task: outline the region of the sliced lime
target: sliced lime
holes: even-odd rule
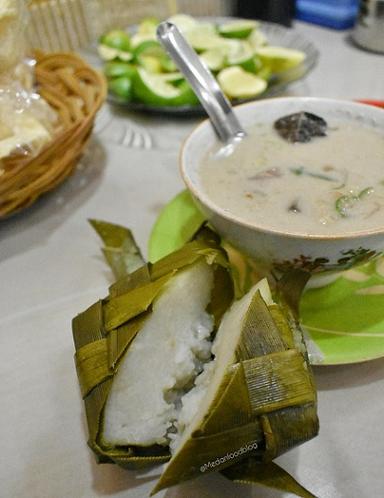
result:
[[[255,60],[254,51],[248,43],[244,41],[239,41],[236,45],[229,46],[229,49],[227,59],[227,65],[232,66],[238,65],[247,71],[252,72],[256,72],[257,68]]]
[[[259,56],[258,55],[254,55],[253,58],[254,70],[251,72],[259,73],[264,67],[262,62]]]
[[[267,66],[262,66],[256,73],[258,77],[263,79],[267,81],[269,81],[270,78],[272,73],[270,68]]]
[[[170,106],[193,105],[199,102],[197,98],[190,87],[186,82],[183,82],[177,87],[164,80],[164,75],[150,73],[144,69],[138,68],[133,80],[133,93],[136,99],[144,103],[155,106]]]
[[[160,75],[164,81],[171,83],[175,85],[179,84],[185,80],[183,74],[177,71],[174,72],[164,73],[163,73]]]
[[[101,44],[99,44],[97,48],[100,58],[105,61],[110,61],[116,59],[117,59],[119,51],[120,50]]]
[[[150,72],[157,73],[162,72],[163,68],[161,59],[167,56],[158,41],[152,40],[145,40],[135,47],[133,54],[136,62]]]
[[[192,105],[197,105],[200,103],[197,97],[187,81],[183,79],[176,87],[180,93],[179,92],[179,96],[172,105],[180,106],[185,105],[194,106]]]
[[[127,52],[101,44],[99,44],[97,49],[99,55],[102,60],[106,61],[110,61],[114,60],[119,59],[126,62],[132,60],[133,56],[130,52]]]
[[[155,40],[148,40],[148,39],[143,41],[136,45],[133,51],[134,58],[136,58],[140,55],[148,55],[158,57],[164,57],[165,53],[161,46],[159,42]]]
[[[244,60],[239,62],[237,65],[245,70],[245,71],[256,74],[261,68],[262,63],[258,57],[253,56],[253,57]]]
[[[219,36],[215,30],[214,26],[210,24],[201,25],[202,24],[185,32],[185,36],[187,40],[196,51],[201,52],[209,50],[223,46],[223,39]]]
[[[254,50],[268,44],[268,42],[267,38],[263,32],[256,28],[252,31],[247,40],[250,44],[251,46]]]
[[[108,86],[110,91],[114,94],[126,101],[130,101],[132,97],[132,81],[130,77],[126,76],[120,76],[109,81]]]
[[[135,71],[135,67],[131,64],[125,62],[117,61],[111,61],[106,64],[104,68],[104,73],[108,79],[112,78],[116,78],[122,76],[132,77]]]
[[[305,53],[299,50],[282,47],[274,46],[265,46],[263,47],[259,47],[256,51],[257,55],[261,58],[262,62],[270,67],[272,72],[281,72],[299,65],[305,58]]]
[[[218,29],[220,34],[221,35],[228,38],[247,38],[251,33],[258,25],[257,21],[251,20],[238,20],[240,21],[235,21],[220,25]]]
[[[128,33],[122,30],[113,30],[101,36],[99,41],[100,43],[109,47],[124,51],[128,51],[129,53],[131,47],[130,42],[130,37]]]
[[[211,34],[207,34],[196,32],[193,30],[187,34],[186,37],[188,41],[191,45],[197,52],[201,52],[213,49],[218,48],[222,45],[222,40],[219,36]]]
[[[191,16],[184,14],[177,14],[172,16],[168,19],[168,23],[169,22],[176,25],[180,31],[184,33],[195,27],[199,24],[198,21]]]
[[[163,71],[171,73],[176,71],[177,69],[177,67],[172,59],[166,55],[164,55],[160,60],[161,66],[163,70]]]
[[[201,54],[200,57],[207,66],[211,71],[218,71],[224,68],[226,61],[226,52],[222,47],[218,47],[206,51]]]
[[[227,55],[235,53],[239,51],[241,46],[244,42],[243,40],[224,38],[220,38],[221,40],[221,45],[223,49],[226,53]]]
[[[121,60],[121,61],[128,62],[132,60],[133,59],[133,55],[132,53],[120,50],[118,52],[117,58]]]
[[[153,17],[148,17],[150,18],[146,18],[141,21],[138,27],[137,33],[143,35],[156,35],[156,28],[160,21],[157,18]]]
[[[158,103],[163,100],[171,100],[178,97],[179,93],[178,89],[167,82],[164,79],[141,68],[138,68],[134,81],[134,93],[145,102],[151,103],[151,101]]]
[[[200,22],[194,29],[193,27],[194,32],[199,31],[208,35],[210,34],[215,35],[217,35],[217,29],[216,25],[210,22]]]
[[[137,63],[146,70],[151,73],[161,73],[162,71],[162,67],[160,59],[156,57],[149,55],[140,55],[137,59]]]
[[[156,34],[150,33],[146,34],[136,33],[131,37],[131,49],[133,50],[142,43],[149,40],[156,41]]]
[[[264,92],[267,87],[267,84],[265,80],[257,76],[246,71],[238,66],[234,66],[223,69],[218,75],[217,79],[221,87],[226,95],[231,98],[252,98]]]

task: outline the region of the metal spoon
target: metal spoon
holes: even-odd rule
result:
[[[224,154],[226,155],[232,151],[234,144],[241,140],[246,134],[233,111],[233,109],[230,103],[223,93],[215,79],[207,68],[202,62],[176,26],[169,22],[162,22],[157,28],[157,38],[172,59],[190,84],[207,113],[220,140],[226,144]]]

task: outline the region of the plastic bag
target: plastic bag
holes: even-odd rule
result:
[[[0,0],[0,74],[14,67],[25,56],[26,46],[25,34],[28,22],[28,12],[25,0]]]
[[[34,72],[35,60],[26,57],[26,45],[25,36],[28,20],[28,13],[25,2],[21,0],[0,0],[0,160],[12,155],[35,156],[52,138],[56,125],[57,117],[55,112],[34,89]]]

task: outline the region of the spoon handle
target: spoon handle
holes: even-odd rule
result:
[[[226,143],[230,142],[234,139],[242,137],[246,134],[243,129],[234,113],[230,103],[221,90],[217,82],[205,65],[201,61],[198,56],[175,25],[168,22],[162,22],[157,29],[157,35],[158,39],[192,87],[209,117],[220,140]]]

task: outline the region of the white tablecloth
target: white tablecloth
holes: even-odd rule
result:
[[[131,227],[141,247],[145,249],[151,227],[163,205],[183,188],[177,169],[177,155],[182,140],[196,123],[197,119],[165,118],[116,111],[106,104],[99,114],[93,138],[76,174],[54,192],[47,195],[28,210],[0,223],[0,353],[0,498],[42,498],[147,497],[158,469],[146,475],[125,471],[113,465],[97,465],[86,443],[85,419],[74,366],[71,318],[105,294],[112,277],[100,254],[100,242],[87,223],[87,218],[100,218]],[[317,367],[315,371],[319,394],[320,436],[279,458],[278,462],[321,498],[380,498],[384,492],[384,359],[362,364],[333,367]],[[297,22],[295,29],[318,45],[321,55],[318,65],[306,80],[292,87],[288,94],[348,98],[384,98],[384,57],[357,49],[350,41],[348,32],[338,32]],[[281,493],[229,483],[218,475],[209,475],[159,494],[168,498],[185,498],[282,497]]]

